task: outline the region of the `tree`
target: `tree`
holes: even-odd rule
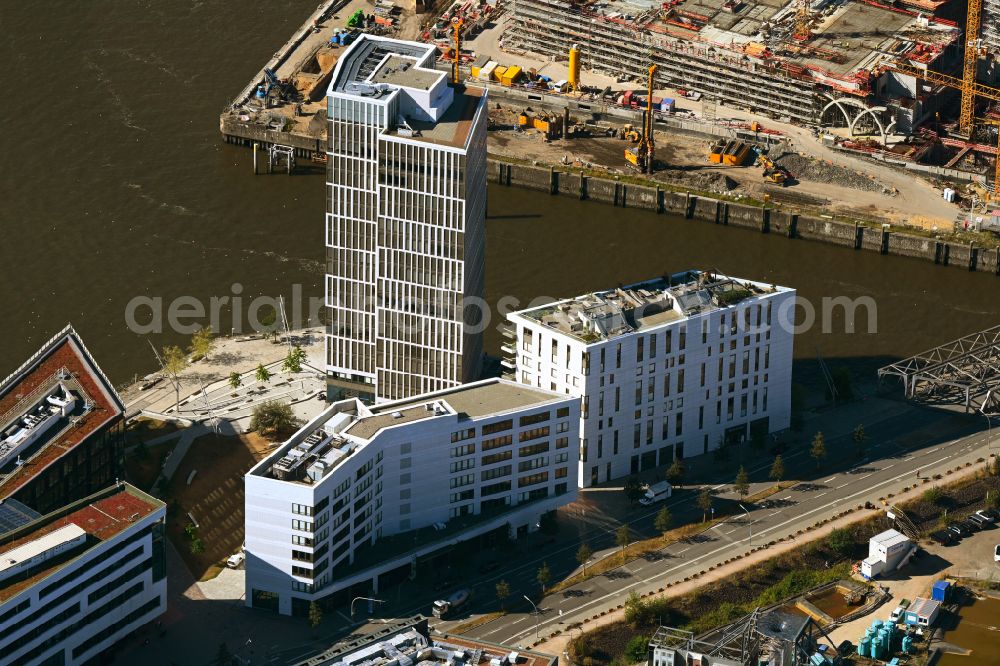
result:
[[[587,543],[582,543],[579,548],[576,554],[577,563],[583,566],[583,573],[586,574],[586,565],[594,553]]]
[[[300,346],[296,346],[289,350],[287,355],[282,364],[282,369],[287,372],[296,373],[302,372],[302,365],[308,356]]]
[[[709,488],[704,488],[700,493],[697,502],[698,507],[703,510],[703,523],[707,518],[708,513],[712,508],[712,496]]]
[[[253,408],[249,429],[264,435],[275,435],[293,430],[301,423],[295,415],[290,404],[274,401],[266,401]]]
[[[195,359],[207,359],[214,345],[213,333],[210,327],[203,327],[195,332],[192,337],[188,350]]]
[[[323,613],[321,607],[314,601],[312,601],[309,606],[308,611],[308,621],[311,629],[314,630],[318,628],[322,622],[323,618]]]
[[[203,543],[201,539],[196,537],[190,541],[189,549],[192,554],[198,554],[204,552],[204,547]]]
[[[625,481],[624,490],[626,497],[630,503],[635,503],[644,496],[643,488],[637,476],[631,476]]]
[[[785,475],[785,468],[780,454],[775,457],[769,474],[769,478],[779,484],[783,479]]]
[[[749,493],[750,486],[748,474],[743,465],[741,465],[735,480],[734,487],[734,491],[738,493],[741,498],[745,498]]]
[[[240,372],[235,372],[230,373],[228,381],[230,386],[234,390],[238,389],[242,384],[242,378]]]
[[[810,451],[810,456],[816,461],[817,469],[821,467],[823,459],[825,459],[827,453],[825,445],[825,439],[823,433],[820,431],[815,434]]]
[[[272,378],[272,374],[263,364],[259,364],[255,371],[255,379],[259,382],[264,383],[268,382]]]
[[[657,514],[654,520],[654,528],[664,534],[670,530],[672,526],[672,516],[670,510],[664,505]]]
[[[831,376],[835,390],[836,389],[838,401],[850,401],[853,397],[852,376],[850,370],[845,367],[837,367],[831,372]]]
[[[649,604],[639,596],[635,590],[631,590],[627,597],[624,606],[624,612],[626,623],[633,627],[646,624],[649,618],[650,612]]]
[[[180,375],[187,366],[189,361],[181,348],[177,346],[168,346],[163,348],[161,361],[164,373],[170,382],[174,385],[176,397],[176,406],[180,403],[179,395],[180,383]]]
[[[500,604],[501,611],[503,611],[505,599],[510,596],[510,585],[504,580],[500,580],[496,585],[496,594]]]
[[[630,526],[625,522],[616,532],[616,544],[622,548],[622,557],[624,558],[625,550],[631,541]]]
[[[666,478],[672,486],[680,487],[682,485],[686,471],[684,464],[680,459],[675,459],[666,472]]]
[[[545,561],[537,571],[536,578],[544,593],[551,578],[551,570]]]
[[[231,666],[233,661],[233,655],[230,651],[226,643],[221,642],[216,652],[216,655],[212,662],[212,666]]]
[[[865,450],[864,443],[867,438],[864,425],[863,423],[859,423],[854,430],[852,434],[852,438],[856,445],[857,453],[859,458],[864,456]]]

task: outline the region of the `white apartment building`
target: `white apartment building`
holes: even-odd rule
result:
[[[794,290],[708,272],[692,271],[511,313],[504,362],[520,383],[581,397],[579,478],[582,488],[670,463],[674,459],[706,453],[724,444],[739,443],[756,433],[773,433],[789,426],[792,361]]]
[[[482,298],[484,289],[486,185],[486,91],[450,83],[446,74],[433,69],[439,51],[435,45],[362,35],[340,56],[328,90],[329,129],[326,232],[327,257],[326,302],[331,314],[327,340],[327,375],[332,397],[365,396],[381,401],[405,398],[478,379],[482,360],[482,335],[470,332],[478,310],[465,307],[468,297]]]
[[[287,614],[306,614],[310,601],[346,602],[349,589],[376,592],[384,584],[445,548],[502,530],[505,535],[517,536],[533,529],[542,514],[576,500],[580,414],[579,399],[495,378],[370,408],[356,398],[336,402],[246,474],[246,604]]]
[[[104,491],[65,506],[43,517],[11,499],[0,503],[0,662],[6,666],[46,666],[82,664],[91,660],[132,631],[162,614],[167,609],[164,537],[165,504],[127,484],[121,482]]]

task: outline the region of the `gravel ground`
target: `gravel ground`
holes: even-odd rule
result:
[[[777,163],[789,170],[796,179],[812,181],[842,186],[864,191],[881,192],[888,189],[869,175],[816,159],[811,158],[795,153],[778,153],[778,156],[772,158]]]

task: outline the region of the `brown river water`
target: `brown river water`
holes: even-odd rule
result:
[[[115,383],[155,369],[147,338],[126,327],[124,308],[136,296],[207,299],[232,294],[237,282],[246,301],[260,294],[292,296],[296,284],[305,296],[322,297],[324,187],[321,175],[252,176],[250,150],[222,144],[218,131],[218,113],[315,6],[315,0],[250,3],[95,0],[90,2],[2,3],[0,10],[6,101],[0,112],[4,132],[0,208],[0,311],[7,313],[0,348],[0,375],[5,374],[66,323],[72,321]],[[834,333],[822,334],[818,325],[797,339],[797,358],[857,359],[871,365],[885,358],[908,354],[999,322],[998,278],[919,262],[786,239],[496,186],[489,194],[487,300],[493,304],[508,295],[523,307],[537,296],[562,297],[695,267],[793,286],[820,311],[823,297],[873,297],[878,309],[878,334],[843,334],[843,316],[830,322]],[[167,332],[147,336],[157,346],[184,342],[184,335]],[[487,351],[498,354],[500,335],[491,327],[486,338]]]

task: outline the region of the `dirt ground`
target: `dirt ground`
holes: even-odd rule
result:
[[[196,438],[167,489],[166,496],[169,505],[167,531],[194,577],[198,579],[212,578],[224,564],[225,559],[240,548],[244,539],[244,474],[274,448],[275,444],[253,433],[226,437],[211,435]],[[198,524],[197,535],[205,549],[199,553],[192,553],[189,545],[193,542],[184,529],[192,522],[189,513]],[[186,483],[193,470],[197,472],[191,484]]]
[[[773,202],[807,207],[864,219],[885,220],[887,212],[900,203],[891,187],[882,187],[868,176],[817,159],[803,157],[780,146],[772,148],[772,154],[786,155],[794,179],[784,187],[764,181],[761,167],[751,166],[736,167],[713,164],[708,161],[709,138],[701,136],[657,131],[655,137],[658,162],[661,166],[653,178],[671,184],[710,192],[745,196],[759,200],[768,194]],[[623,174],[636,173],[624,161],[623,152],[630,144],[618,137],[591,137],[546,141],[539,131],[515,132],[516,118],[521,108],[502,102],[489,111],[493,126],[488,139],[490,153],[519,158],[529,155],[541,162],[558,163],[587,168],[596,168]],[[907,224],[932,228],[943,224],[941,219],[906,216]],[[851,182],[853,186],[834,184],[828,176],[832,173],[836,182]],[[812,174],[827,176],[823,181],[811,180]]]

